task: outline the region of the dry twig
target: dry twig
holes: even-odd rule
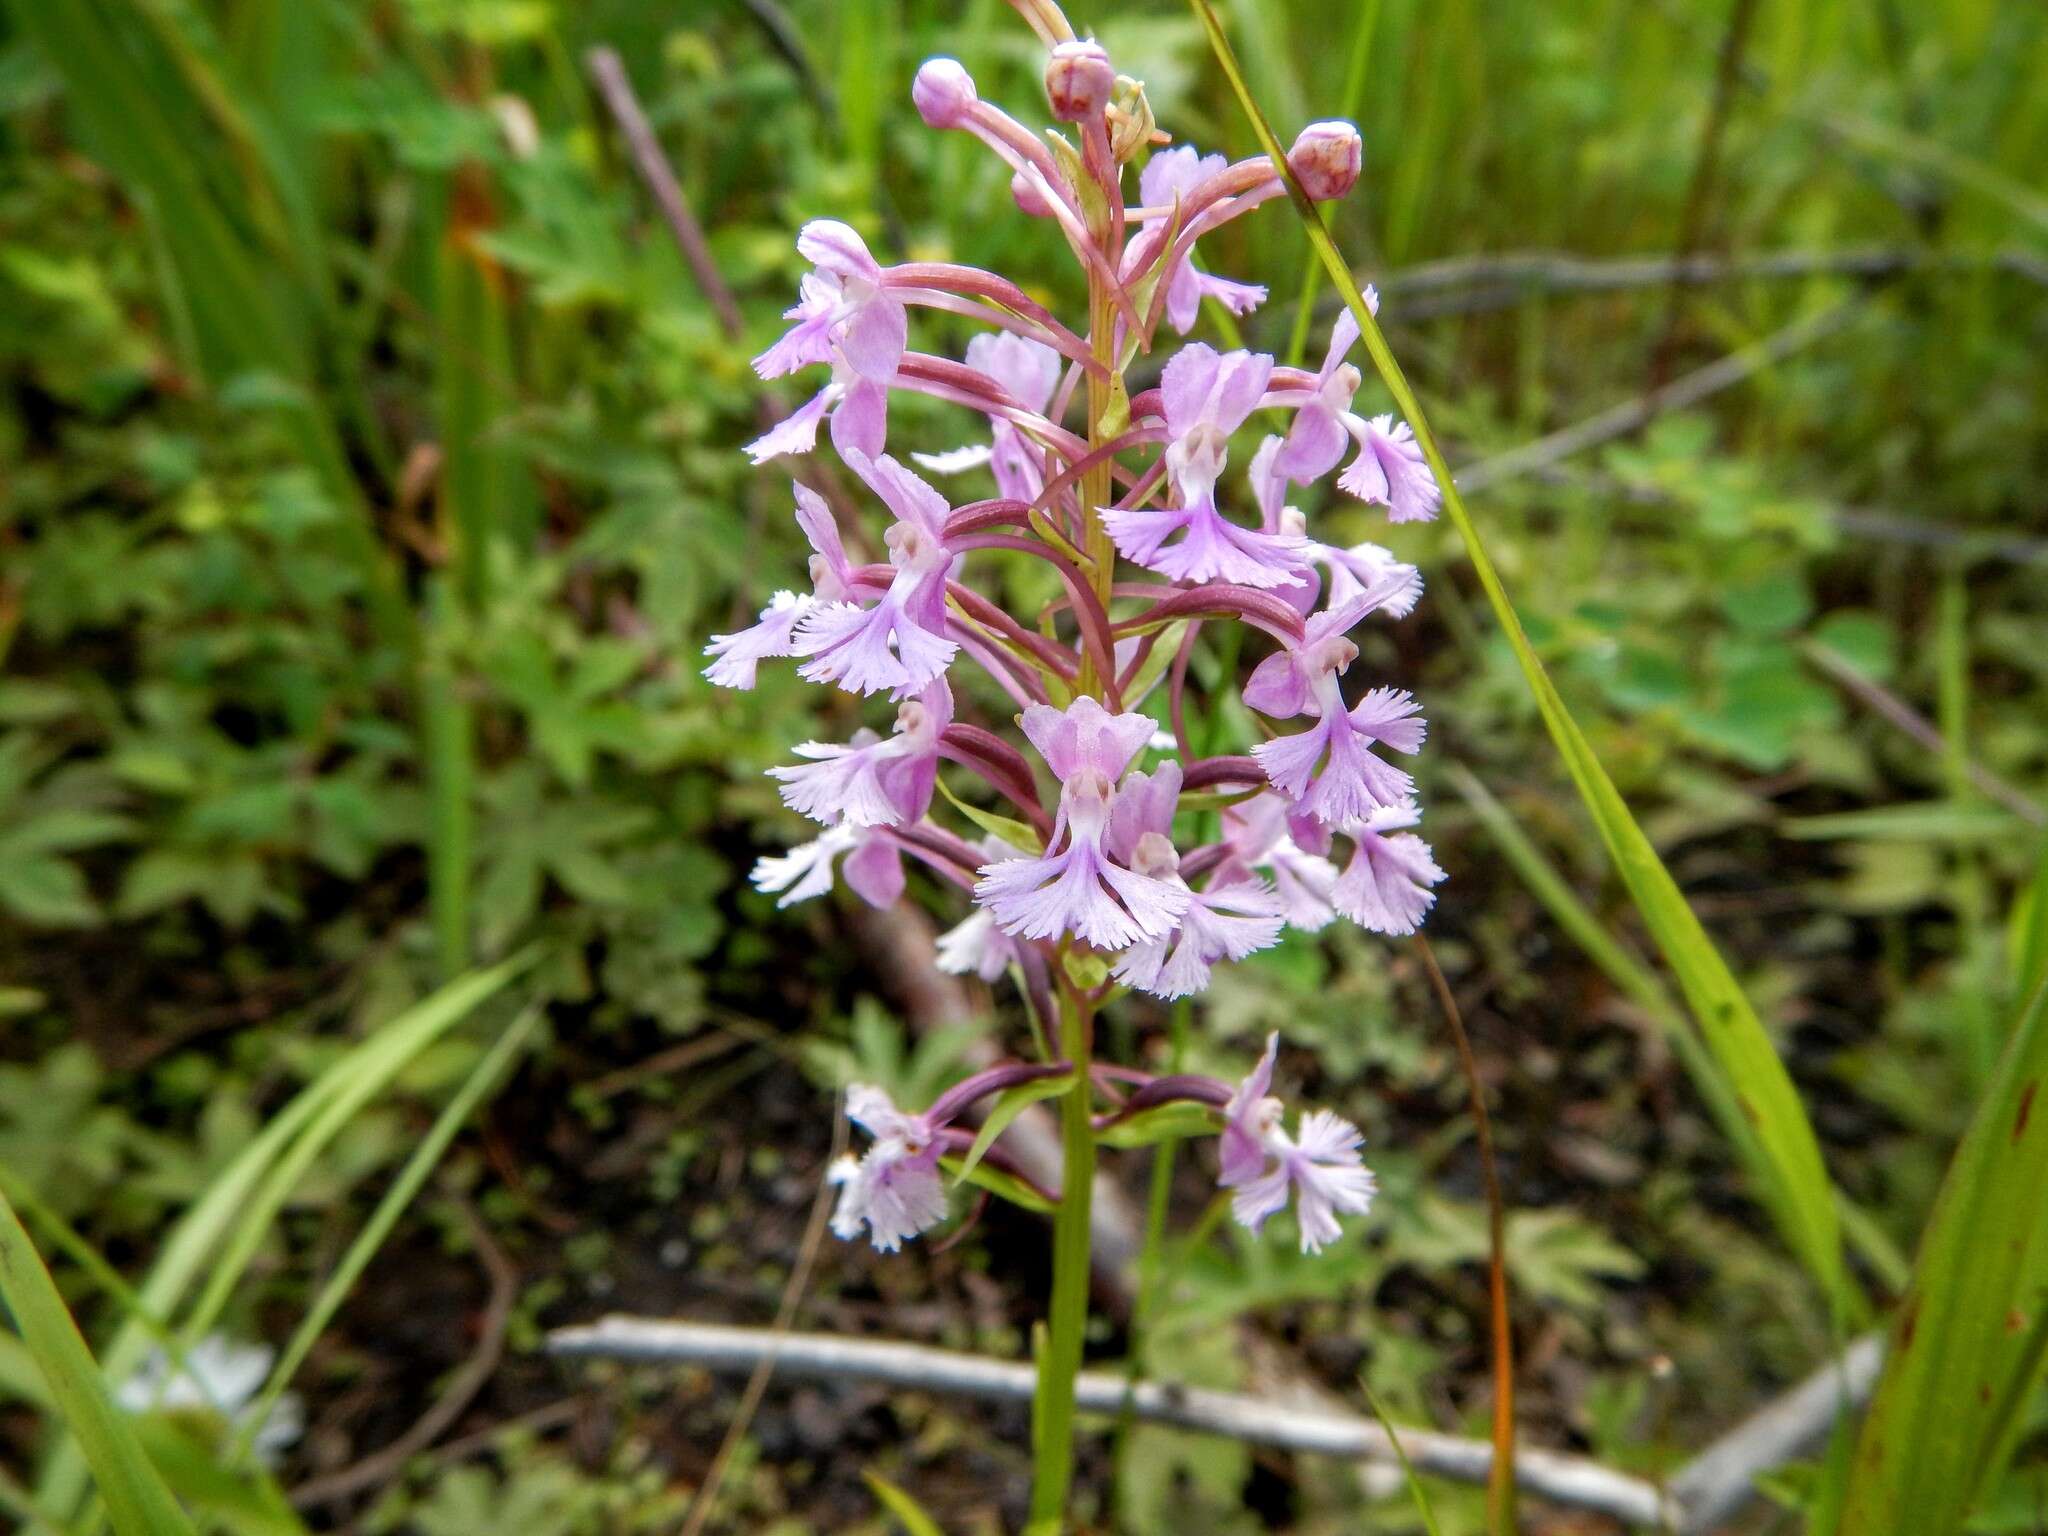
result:
[[[518,1290],[518,1274],[468,1200],[452,1198],[490,1283],[478,1343],[434,1403],[404,1435],[347,1468],[302,1484],[290,1492],[291,1502],[298,1508],[318,1507],[378,1489],[402,1472],[407,1462],[453,1426],[495,1372],[502,1357],[505,1335]]]
[[[728,337],[738,339],[745,328],[736,300],[712,258],[702,230],[633,91],[620,55],[608,46],[592,47],[585,56],[588,70],[627,143],[634,165]]]
[[[1667,411],[1689,407],[1756,374],[1843,328],[1862,308],[1860,295],[1798,320],[1759,341],[1677,379],[1669,385],[1639,395],[1608,410],[1456,472],[1459,490],[1470,493],[1541,470],[1586,450],[1630,434]]]
[[[1938,727],[1906,702],[1857,670],[1845,657],[1819,641],[1808,639],[1800,648],[1809,663],[1901,732],[1932,753],[1942,754],[1949,750]],[[2048,824],[2048,811],[2016,787],[1972,758],[1963,765],[1968,778],[1977,789],[2025,822],[2037,828]]]

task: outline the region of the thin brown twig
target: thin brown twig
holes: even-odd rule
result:
[[[744,322],[734,296],[712,258],[702,230],[632,88],[623,62],[616,50],[602,45],[590,48],[584,57],[591,77],[627,143],[636,168],[727,336],[737,340],[744,332]]]
[[[1718,56],[1713,94],[1702,129],[1683,208],[1673,259],[1689,257],[1700,243],[1718,171],[1722,143],[1732,115],[1733,102],[1755,12],[1757,0],[1733,0]],[[1676,282],[1668,288],[1662,331],[1650,354],[1646,385],[1654,390],[1668,382],[1679,336],[1684,302],[1683,290]]]
[[[1638,430],[1666,411],[1688,407],[1745,380],[1839,330],[1862,310],[1860,295],[1798,320],[1757,342],[1683,376],[1663,388],[1647,391],[1608,410],[1455,472],[1459,490],[1470,493],[1550,467],[1565,459]]]
[[[1819,641],[1808,639],[1801,644],[1801,652],[1810,664],[1876,714],[1931,753],[1945,754],[1949,749],[1938,727],[1904,700],[1866,676],[1838,652]],[[2048,810],[1987,767],[1970,758],[1964,765],[1968,778],[1977,789],[2022,820],[2035,827],[2048,826]]]
[[[715,1507],[717,1496],[732,1459],[753,1420],[776,1366],[773,1352],[764,1353],[751,1372],[742,1392],[740,1402],[688,1511],[680,1536],[698,1536]],[[769,1334],[775,1337],[789,1332],[806,1289],[825,1233],[827,1216],[833,1199],[833,1185],[822,1172],[797,1255],[788,1275]],[[835,1112],[831,1144],[825,1166],[828,1171],[845,1150],[848,1132],[843,1107]]]
[[[477,1345],[430,1408],[400,1437],[348,1467],[293,1488],[289,1499],[298,1508],[317,1507],[376,1490],[401,1473],[409,1460],[427,1448],[458,1420],[499,1366],[506,1332],[518,1293],[518,1274],[473,1206],[465,1197],[450,1195],[490,1284]]]
[[[1691,287],[1728,283],[1836,277],[1868,280],[1923,273],[2002,271],[2036,284],[2048,285],[2048,259],[2021,249],[1941,251],[1917,247],[1860,246],[1755,252],[1737,256],[1714,255],[1586,257],[1563,251],[1530,250],[1452,257],[1376,273],[1361,273],[1359,281],[1372,280],[1383,296],[1400,296],[1399,318],[1408,319],[1499,307],[1550,294],[1604,294],[1675,284]],[[1444,308],[1428,307],[1433,300],[1444,300]]]
[[[1514,1362],[1505,1261],[1505,1207],[1481,1077],[1459,1007],[1426,938],[1418,932],[1413,939],[1451,1032],[1470,1095],[1488,1215],[1490,1321],[1494,1391],[1492,1430],[1493,1458],[1487,1485],[1487,1527],[1490,1533],[1512,1533],[1515,1528],[1515,1441]]]
[[[616,1096],[650,1078],[679,1072],[748,1042],[736,1033],[715,1028],[711,1031],[663,1050],[629,1066],[608,1073],[580,1086],[579,1092],[600,1100]]]

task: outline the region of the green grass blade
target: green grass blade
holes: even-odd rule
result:
[[[1815,1134],[1791,1079],[1756,1013],[1601,764],[1538,657],[1479,535],[1421,407],[1317,210],[1298,185],[1282,148],[1251,97],[1210,0],[1188,0],[1211,41],[1213,51],[1262,146],[1282,172],[1294,204],[1331,280],[1353,311],[1375,367],[1410,425],[1442,490],[1444,504],[1553,739],[1621,878],[1670,967],[1709,1047],[1727,1077],[1741,1113],[1754,1126],[1769,1174],[1763,1201],[1786,1240],[1822,1288],[1839,1317],[1853,1308],[1833,1193]]]
[[[527,1046],[543,1014],[537,1006],[521,1011],[470,1073],[406,1163],[325,1284],[279,1358],[262,1393],[247,1415],[230,1457],[231,1466],[245,1457],[275,1404],[420,1189],[445,1154],[450,1143],[487,1095],[498,1086],[514,1059]]]
[[[1361,1380],[1360,1387],[1374,1416],[1388,1437],[1403,1475],[1407,1491],[1428,1536],[1443,1536],[1427,1494],[1401,1443],[1399,1433],[1378,1396]]]
[[[197,1301],[181,1324],[180,1335],[189,1346],[213,1326],[279,1212],[328,1146],[421,1050],[469,1015],[509,979],[510,964],[470,974],[442,988],[386,1026],[375,1042],[387,1048],[365,1056],[356,1070],[344,1077],[304,1130],[263,1174],[230,1230]]]
[[[64,1536],[62,1529],[52,1521],[36,1506],[27,1490],[5,1468],[0,1468],[0,1513],[6,1513],[19,1522],[17,1529],[26,1536]]]
[[[1842,1536],[1954,1536],[2009,1456],[2048,1362],[2048,1224],[2039,1219],[2041,1192],[2048,1187],[2048,1103],[2039,1102],[2048,1073],[2048,985],[2038,986],[2018,1022],[1992,1084],[1950,1166],[1923,1237],[1913,1281],[1898,1310],[1882,1375],[1861,1432],[1842,1525]]]
[[[170,1318],[202,1273],[212,1274],[209,1292],[180,1329],[180,1337],[196,1338],[211,1322],[291,1186],[280,1187],[274,1171],[289,1156],[303,1171],[322,1146],[420,1053],[533,962],[537,952],[528,949],[489,969],[460,978],[398,1015],[332,1065],[302,1091],[242,1150],[173,1229],[146,1281],[138,1289],[141,1306],[153,1317]],[[65,1447],[51,1460],[37,1492],[45,1508],[72,1511],[84,1493],[84,1467],[74,1447]],[[118,1378],[138,1366],[151,1341],[147,1326],[131,1318],[103,1352],[107,1371]],[[231,1266],[228,1254],[241,1255]]]
[[[2012,971],[2016,996],[2029,996],[2048,976],[2048,835],[2041,842],[2035,874],[2020,898],[2014,913],[2012,951]]]
[[[11,1205],[0,1196],[0,1292],[43,1373],[61,1413],[75,1435],[105,1504],[108,1519],[118,1536],[189,1536],[194,1529],[147,1457],[125,1417],[114,1404],[99,1369]]]
[[[907,1492],[886,1478],[871,1470],[864,1470],[862,1475],[879,1502],[896,1523],[900,1524],[907,1536],[945,1536],[942,1528]]]
[[[193,89],[193,62],[166,56],[163,34],[125,7],[94,0],[15,0],[9,13],[65,82],[67,106],[83,138],[142,211],[152,245],[161,252],[167,303],[178,333],[189,331],[192,344],[185,364],[197,377],[217,383],[244,373],[273,379],[276,417],[344,513],[334,532],[342,553],[361,573],[373,617],[386,638],[410,653],[413,625],[394,563],[382,547],[335,424],[315,384],[314,337],[322,321],[318,284],[290,281],[292,264],[243,222],[243,212],[277,202],[263,187],[253,146],[242,162],[219,152],[220,102],[210,103]],[[237,122],[254,115],[238,105],[231,114]]]
[[[460,974],[469,964],[475,805],[474,713],[450,652],[458,626],[452,595],[444,580],[436,577],[430,593],[431,622],[424,640],[418,677],[422,756],[429,812],[426,845],[429,916],[444,979]]]

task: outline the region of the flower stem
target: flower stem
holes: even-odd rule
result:
[[[1063,1045],[1075,1071],[1075,1084],[1061,1099],[1063,1154],[1062,1193],[1054,1224],[1054,1246],[1048,1342],[1040,1355],[1034,1421],[1036,1436],[1030,1529],[1034,1536],[1052,1536],[1061,1530],[1072,1480],[1076,1381],[1080,1371],[1088,1317],[1092,1192],[1097,1147],[1091,1122],[1090,1068],[1094,1019],[1092,1003],[1063,977],[1059,985]]]

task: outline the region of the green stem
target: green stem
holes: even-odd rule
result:
[[[1062,1047],[1077,1071],[1074,1085],[1061,1099],[1063,1154],[1062,1193],[1054,1224],[1054,1247],[1048,1342],[1040,1353],[1034,1420],[1036,1442],[1030,1531],[1051,1536],[1061,1530],[1072,1480],[1076,1380],[1080,1370],[1088,1320],[1092,1189],[1096,1158],[1089,1073],[1092,1051],[1093,1009],[1087,998],[1062,977],[1059,985]]]

